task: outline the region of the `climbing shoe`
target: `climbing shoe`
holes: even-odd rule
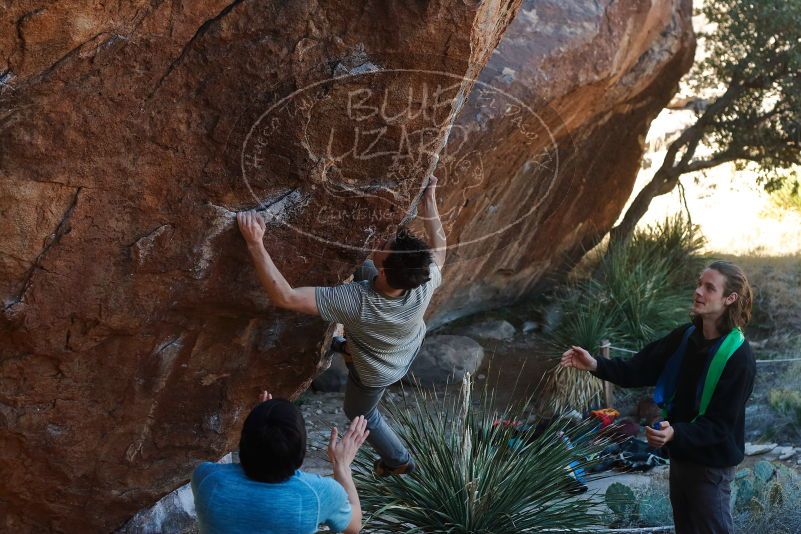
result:
[[[413,460],[411,460],[407,463],[395,468],[389,468],[380,458],[374,462],[373,474],[378,477],[386,477],[396,475],[411,474],[415,469],[415,465]]]

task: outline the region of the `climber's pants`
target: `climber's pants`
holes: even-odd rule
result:
[[[346,389],[344,404],[344,412],[349,419],[353,419],[361,415],[365,417],[369,431],[367,439],[388,468],[393,469],[411,462],[411,456],[401,441],[383,417],[378,408],[379,403],[387,387],[369,387],[361,383],[352,363],[347,363],[349,374]]]

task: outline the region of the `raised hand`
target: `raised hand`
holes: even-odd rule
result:
[[[272,394],[265,390],[260,396],[260,402],[265,402],[272,399]]]
[[[430,199],[431,200],[435,199],[437,183],[438,183],[438,178],[433,175],[429,177],[429,181],[424,194],[426,199]]]
[[[338,433],[337,427],[333,427],[331,433],[328,448],[328,456],[335,469],[349,467],[353,460],[359,448],[364,442],[369,434],[369,430],[367,430],[367,422],[364,416],[359,416],[352,420],[348,430],[343,436],[341,440],[337,441]]]
[[[580,370],[595,371],[597,368],[597,360],[590,355],[589,352],[582,348],[577,346],[571,346],[571,348],[564,352],[560,361],[560,365],[564,367],[572,367]]]

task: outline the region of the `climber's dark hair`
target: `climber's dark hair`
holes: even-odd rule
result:
[[[432,261],[432,255],[426,242],[405,228],[400,228],[388,246],[389,253],[383,263],[387,282],[393,289],[414,289],[430,280],[429,267]]]
[[[302,464],[306,450],[306,433],[304,419],[299,409],[289,401],[282,399],[272,399],[259,404],[250,412],[243,425],[239,446],[240,463],[247,477],[262,482],[281,482],[289,479]]]

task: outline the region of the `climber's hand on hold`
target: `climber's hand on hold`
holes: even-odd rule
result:
[[[272,400],[272,393],[271,395],[267,390],[263,391],[259,398],[260,398],[260,402],[265,402],[269,400]]]
[[[432,175],[429,179],[428,184],[423,194],[423,196],[418,208],[419,214],[423,217],[428,218],[437,215],[436,196],[436,189],[438,180],[437,177]]]
[[[237,213],[237,222],[242,235],[248,245],[262,244],[266,226],[263,216],[254,210],[249,211],[241,212]]]
[[[428,184],[419,203],[418,209],[431,247],[432,258],[439,268],[441,269],[445,262],[447,242],[445,231],[442,225],[437,207],[436,192],[438,181],[437,177],[432,175],[429,178]]]

